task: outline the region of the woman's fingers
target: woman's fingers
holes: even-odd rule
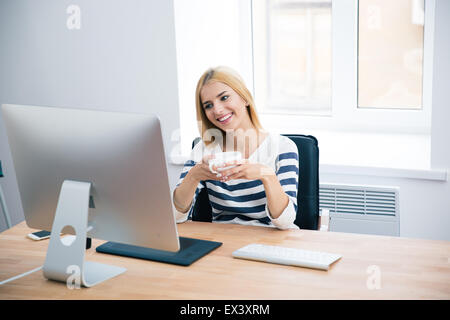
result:
[[[225,181],[235,179],[242,177],[244,170],[245,172],[246,166],[242,165],[239,165],[235,167],[221,172],[222,176],[222,179],[220,180]]]
[[[248,159],[242,159],[240,160],[236,160],[225,163],[224,166],[229,166],[238,165],[247,164],[249,163]]]
[[[214,164],[210,167],[208,161],[216,157],[213,154],[204,156],[202,160],[202,164],[204,180],[219,180],[223,182],[234,179],[238,179],[244,176],[242,172],[245,168],[245,165],[249,163],[248,159],[243,159],[234,161],[230,161],[219,165]],[[225,170],[222,168],[233,167]]]

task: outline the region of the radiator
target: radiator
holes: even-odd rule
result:
[[[320,210],[328,210],[330,215],[330,231],[374,234],[399,236],[399,188],[392,186],[388,187],[384,186],[353,185],[341,184],[321,183],[319,196]]]

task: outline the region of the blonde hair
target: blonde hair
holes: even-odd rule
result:
[[[247,111],[251,121],[256,129],[263,129],[256,112],[254,100],[250,92],[246,86],[243,80],[239,75],[239,74],[229,67],[220,66],[215,68],[211,68],[204,72],[197,83],[196,94],[196,104],[197,120],[199,124],[199,130],[202,140],[206,131],[210,129],[218,129],[224,133],[221,129],[212,124],[207,117],[203,108],[201,98],[201,89],[207,84],[213,82],[220,82],[225,84],[232,88],[247,104]],[[212,142],[210,141],[204,141],[207,146]]]

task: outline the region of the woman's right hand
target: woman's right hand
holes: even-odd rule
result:
[[[174,204],[176,208],[179,212],[186,213],[189,209],[197,187],[200,181],[211,180],[218,180],[221,178],[216,176],[218,175],[211,172],[209,166],[209,160],[215,157],[213,155],[203,156],[203,159],[190,169],[180,185],[174,190],[173,199]],[[216,169],[213,165],[213,170]]]
[[[209,167],[209,160],[214,158],[214,155],[207,155],[203,157],[202,161],[197,163],[197,164],[188,172],[192,174],[192,178],[199,182],[201,181],[208,180],[220,180],[221,176],[215,173],[212,173]],[[213,166],[213,170],[216,170],[215,166]]]

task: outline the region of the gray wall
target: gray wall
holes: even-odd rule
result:
[[[155,113],[161,118],[167,156],[174,147],[170,139],[173,131],[179,128],[177,76],[173,0],[167,0],[16,0],[0,0],[0,103],[71,107],[130,112]],[[0,157],[6,176],[0,182],[5,194],[13,225],[24,220],[15,175],[4,126],[0,114]],[[81,28],[69,30],[66,24],[73,14],[65,12],[71,4],[80,6]],[[170,186],[174,187],[180,170],[169,165]],[[0,214],[0,232],[7,226]]]

